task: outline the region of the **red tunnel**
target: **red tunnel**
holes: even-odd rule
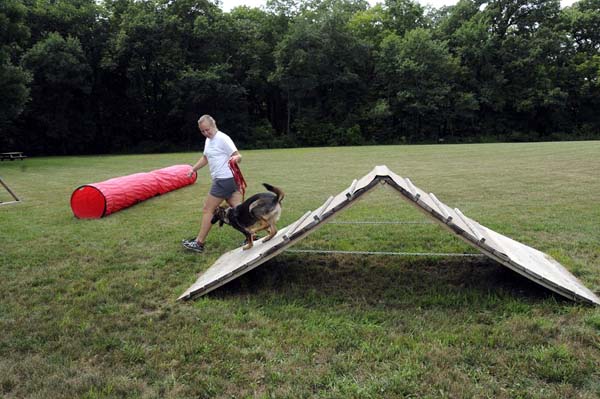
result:
[[[102,182],[83,185],[77,188],[71,196],[71,207],[74,214],[77,218],[100,218],[155,196],[169,192],[194,183],[197,177],[197,173],[190,177],[186,176],[192,167],[188,165],[176,165],[146,173],[139,173],[110,179]]]

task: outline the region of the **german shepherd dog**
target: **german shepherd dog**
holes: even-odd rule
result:
[[[242,248],[245,250],[252,248],[254,236],[257,232],[264,230],[268,230],[269,234],[262,240],[265,242],[273,238],[277,232],[276,223],[279,219],[281,212],[281,202],[286,194],[282,190],[263,182],[263,186],[270,192],[259,193],[252,196],[236,207],[218,207],[214,212],[211,222],[213,225],[218,221],[221,228],[224,224],[228,224],[237,230],[243,233],[246,238],[246,245]]]

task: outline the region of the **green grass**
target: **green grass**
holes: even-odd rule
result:
[[[100,220],[76,220],[69,207],[70,194],[78,185],[181,163],[194,163],[198,153],[156,155],[34,158],[0,164],[0,175],[24,201],[20,204],[0,206],[0,398],[399,398],[403,397],[450,398],[598,398],[600,394],[600,309],[567,301],[489,260],[477,258],[435,258],[283,254],[236,280],[195,301],[182,304],[174,300],[224,252],[237,246],[242,236],[229,227],[212,230],[205,255],[186,253],[179,241],[197,233],[203,199],[210,185],[204,169],[197,184],[150,200]],[[595,293],[600,292],[600,142],[555,143],[405,146],[242,151],[249,194],[261,190],[261,181],[277,185],[287,192],[280,226],[287,225],[381,163],[489,228],[553,255]],[[325,225],[295,247],[308,248],[419,252],[473,252],[471,248],[434,224],[362,226]],[[340,215],[337,220],[428,221],[388,189],[376,191]],[[0,202],[11,198],[0,189]]]

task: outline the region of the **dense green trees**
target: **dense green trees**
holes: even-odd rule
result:
[[[22,60],[24,67],[31,71],[33,78],[31,89],[31,102],[25,111],[25,126],[32,150],[43,151],[45,145],[64,153],[76,152],[94,139],[93,113],[90,111],[89,98],[91,91],[91,69],[87,61],[78,38],[69,36],[66,40],[58,33],[52,32],[38,42],[24,54]]]
[[[286,132],[298,145],[360,144],[360,134],[356,134],[360,108],[367,93],[368,78],[367,80],[368,52],[364,45],[356,38],[348,28],[348,20],[351,14],[337,3],[332,3],[331,8],[308,13],[295,19],[286,35],[277,46],[275,52],[276,68],[271,78],[283,92],[288,106],[286,110]]]
[[[0,150],[23,150],[33,154],[62,154],[180,150],[200,147],[195,121],[201,113],[211,113],[243,149],[282,146],[347,145],[380,143],[600,138],[600,0],[582,0],[563,10],[557,0],[460,0],[455,6],[428,10],[412,0],[386,0],[371,8],[365,0],[269,0],[265,9],[240,7],[226,13],[210,0],[3,0],[0,4]]]
[[[29,38],[30,32],[25,23],[27,8],[16,0],[7,0],[0,3],[0,133],[4,133],[0,145],[15,145],[17,137],[10,137],[6,134],[15,118],[20,115],[29,97],[29,89],[30,75],[18,64],[18,59],[24,45]]]

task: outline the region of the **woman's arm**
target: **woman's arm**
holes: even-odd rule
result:
[[[203,155],[193,166],[191,171],[187,175],[191,177],[192,174],[208,164],[208,160],[207,160],[206,156]]]

